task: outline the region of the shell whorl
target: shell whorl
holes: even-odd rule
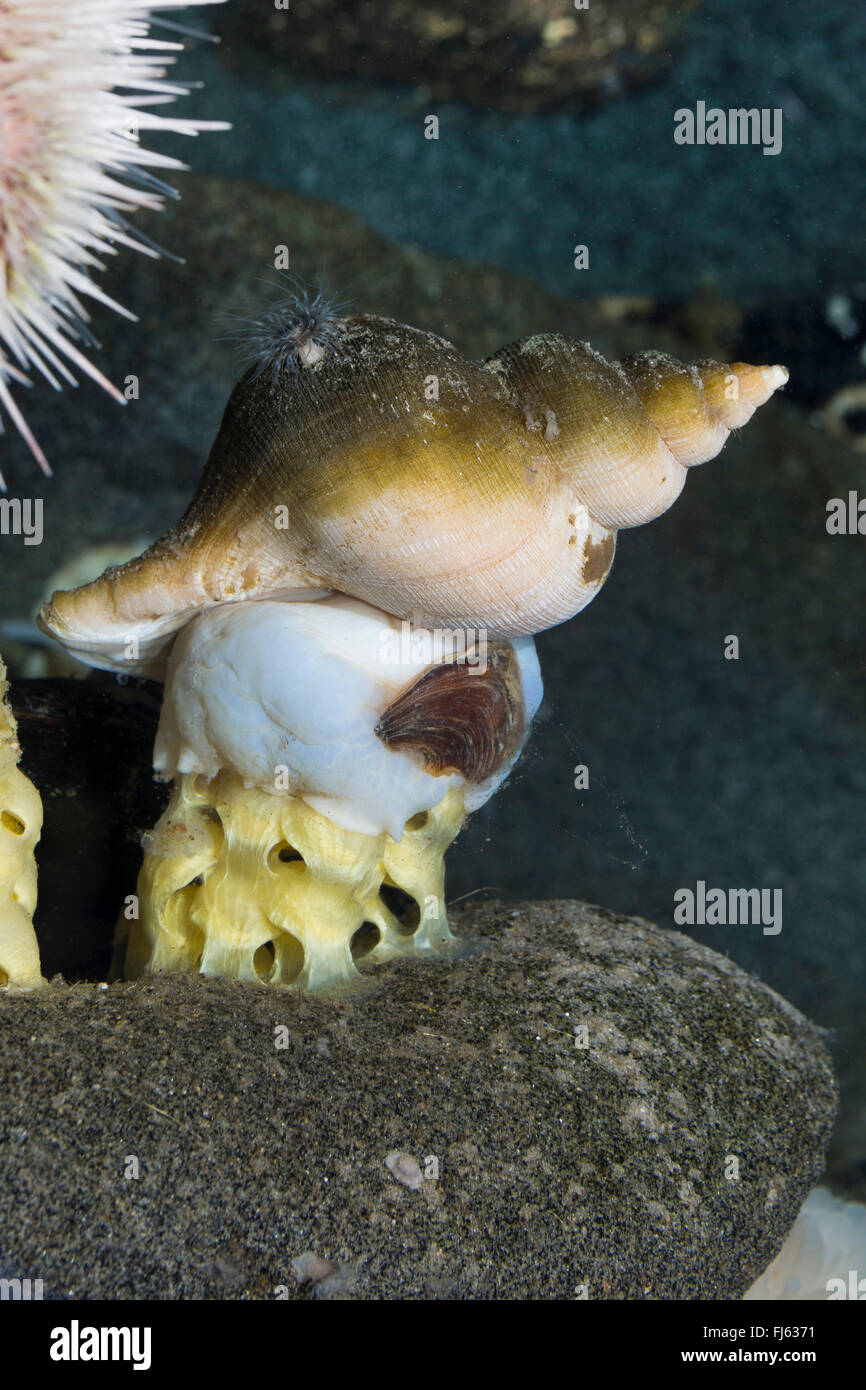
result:
[[[267,373],[249,369],[230,397],[198,490],[183,519],[140,558],[71,593],[58,593],[42,611],[42,626],[92,664],[159,675],[172,635],[201,607],[246,599],[342,591],[393,615],[451,628],[482,628],[505,639],[538,632],[572,617],[592,599],[611,568],[617,529],[641,524],[669,508],[683,486],[687,467],[716,455],[728,436],[788,377],[784,369],[703,362],[689,367],[659,353],[645,353],[611,364],[589,346],[558,335],[539,335],[511,345],[484,363],[471,362],[440,337],[385,318],[357,315],[331,321],[321,350]]]
[[[538,335],[510,345],[488,360],[488,367],[505,381],[513,403],[530,427],[541,434],[539,446],[567,475],[593,519],[612,531],[646,523],[669,508],[683,489],[687,468],[717,456],[732,430],[741,426],[787,379],[785,368],[722,364],[707,360],[690,366],[660,352],[646,351],[613,364],[588,345],[556,335]]]
[[[688,366],[660,353],[648,351],[624,359],[622,366],[648,415],[681,464],[686,467],[707,462],[718,454],[732,431],[745,425],[755,412],[788,378],[787,370],[782,366],[756,367],[741,363],[727,365],[707,359]]]

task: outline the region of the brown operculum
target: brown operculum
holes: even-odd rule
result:
[[[433,776],[459,772],[472,784],[485,781],[516,753],[524,737],[525,715],[517,660],[510,643],[494,638],[487,643],[487,657],[484,669],[459,660],[433,666],[396,698],[383,714],[374,732],[390,748],[415,752]]]

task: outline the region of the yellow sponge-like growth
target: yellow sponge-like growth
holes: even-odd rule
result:
[[[297,797],[247,788],[235,774],[223,771],[209,783],[203,775],[185,774],[176,778],[169,807],[145,843],[145,857],[138,884],[138,917],[128,923],[125,974],[130,979],[147,972],[186,971],[309,988],[337,985],[359,977],[353,961],[362,955],[375,960],[439,950],[452,942],[444,905],[444,854],[466,817],[462,789],[452,788],[438,805],[409,819],[399,842],[386,833],[371,836],[341,829]]]
[[[15,719],[6,699],[8,687],[5,666],[0,659],[0,985],[34,989],[43,983],[37,940],[32,920],[37,898],[37,870],[34,851],[42,829],[42,806],[38,791],[18,767],[21,752]]]

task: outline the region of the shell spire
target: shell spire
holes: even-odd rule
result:
[[[716,456],[728,437],[787,379],[785,368],[702,362],[689,366],[652,351],[612,364],[586,344],[558,335],[530,336],[481,363],[467,361],[447,340],[394,321],[366,315],[340,316],[318,309],[315,334],[289,309],[280,339],[271,315],[266,323],[267,371],[253,363],[234,389],[196,494],[183,518],[142,556],[75,591],[57,593],[41,612],[41,626],[91,665],[161,676],[172,637],[202,608],[240,600],[348,594],[396,617],[452,629],[478,629],[508,639],[540,632],[573,616],[594,597],[610,570],[618,529],[644,524],[670,507],[684,485],[687,468]]]
[[[764,404],[788,379],[787,369],[781,366],[752,366],[742,363],[728,365],[707,359],[687,368],[664,354],[645,352],[623,360],[623,368],[659,433],[682,465],[687,467],[706,462],[716,456],[732,431],[746,425],[758,407]]]

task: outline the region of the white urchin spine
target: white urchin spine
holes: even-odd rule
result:
[[[100,301],[130,319],[136,318],[95,285],[90,272],[104,269],[100,259],[122,244],[154,257],[160,253],[128,225],[125,215],[141,208],[161,210],[167,190],[148,170],[185,168],[181,161],[143,147],[140,134],[153,130],[195,135],[204,130],[228,129],[228,123],[180,119],[153,111],[188,93],[187,87],[168,81],[167,71],[182,43],[152,37],[150,27],[158,11],[224,2],[220,0],[5,0],[0,6],[0,401],[46,474],[51,470],[9,390],[10,382],[29,384],[25,371],[36,370],[56,389],[75,382],[71,365],[88,375],[122,404],[124,398],[76,345],[93,346],[82,296]]]

